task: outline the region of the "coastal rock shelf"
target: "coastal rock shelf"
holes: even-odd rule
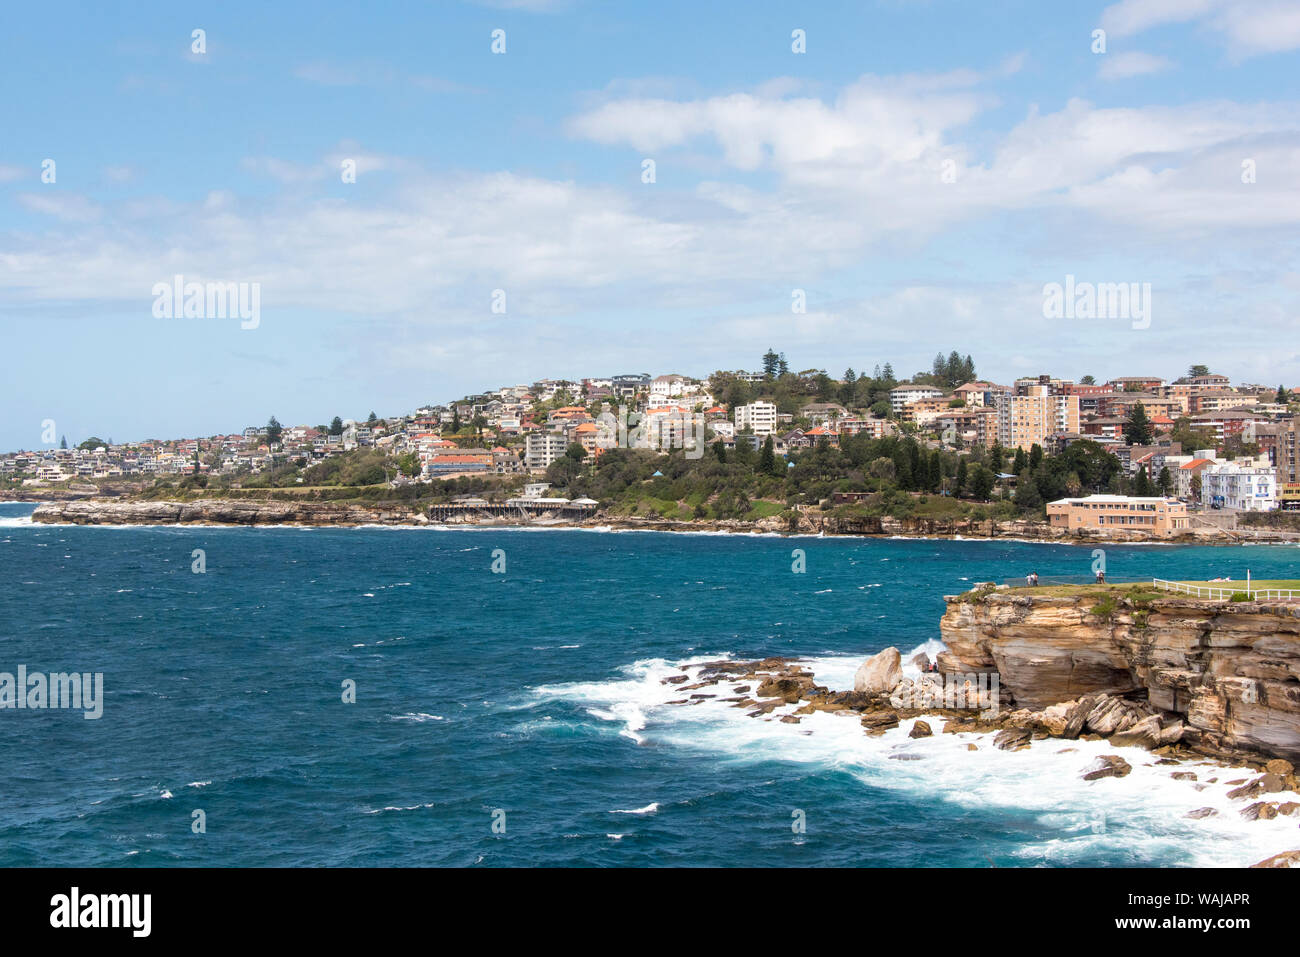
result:
[[[1181,722],[1180,744],[1213,756],[1252,754],[1300,759],[1300,604],[1214,601],[1179,597],[1143,597],[1135,601],[1090,595],[1040,597],[996,592],[980,595],[945,596],[948,605],[939,627],[948,650],[938,656],[939,671],[950,674],[985,673],[998,675],[1005,704],[1038,710],[1099,695],[1116,696],[1151,711],[1151,725],[1138,733],[1156,741],[1175,736],[1174,723]]]
[[[246,525],[275,524],[324,525],[396,524],[426,524],[428,517],[405,506],[364,506],[348,504],[245,500],[197,500],[188,502],[166,501],[77,501],[43,504],[32,513],[32,521],[39,523],[170,525],[177,524],[223,524]]]

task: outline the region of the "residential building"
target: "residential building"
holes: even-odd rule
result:
[[[525,465],[531,471],[543,471],[555,461],[564,455],[567,447],[564,434],[545,432],[535,432],[527,435],[525,439]]]
[[[943,391],[932,386],[909,383],[901,383],[891,390],[891,406],[895,414],[900,413],[905,406],[921,399],[933,398],[942,395]]]
[[[734,416],[736,432],[739,433],[748,428],[756,435],[764,436],[772,434],[775,430],[777,422],[777,409],[774,403],[763,401],[758,401],[745,405],[736,407]]]
[[[1080,428],[1077,396],[1066,394],[1051,394],[1049,385],[1038,384],[1027,387],[1028,393],[1024,395],[1001,395],[997,401],[997,441],[1006,449],[1022,448],[1028,451],[1035,444],[1045,446],[1049,436],[1059,432],[1079,432]]]
[[[1278,487],[1276,471],[1270,467],[1252,462],[1248,465],[1235,462],[1223,462],[1207,466],[1202,473],[1202,501],[1211,506],[1243,511],[1272,511],[1278,507]]]
[[[1080,498],[1067,498],[1048,503],[1047,508],[1049,523],[1052,527],[1074,532],[1088,530],[1109,530],[1142,531],[1158,537],[1166,538],[1185,533],[1191,528],[1186,503],[1163,497],[1142,497],[1111,495],[1092,495]]]

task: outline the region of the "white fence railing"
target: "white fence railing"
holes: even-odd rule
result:
[[[1300,590],[1276,589],[1261,589],[1242,585],[1224,588],[1201,585],[1192,585],[1185,583],[1160,579],[1153,579],[1153,586],[1167,590],[1187,594],[1197,597],[1225,600],[1238,593],[1245,593],[1254,599],[1285,599],[1300,598]]]

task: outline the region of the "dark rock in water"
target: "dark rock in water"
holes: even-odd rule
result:
[[[1082,776],[1083,780],[1092,781],[1107,777],[1123,777],[1128,775],[1132,769],[1128,762],[1116,755],[1103,755],[1087,768]]]
[[[910,663],[918,668],[921,672],[929,672],[931,664],[929,656],[925,653],[919,653],[911,659]]]
[[[751,689],[751,685],[742,685],[737,687],[733,690],[738,694],[743,694],[748,693]]]
[[[1278,805],[1277,811],[1280,815],[1291,816],[1300,813],[1300,803],[1294,802],[1286,802]]]
[[[1185,771],[1183,772],[1175,772],[1170,775],[1173,780],[1184,780],[1197,781],[1197,775],[1193,772]]]
[[[1217,815],[1218,811],[1211,807],[1203,807],[1189,812],[1185,816],[1192,819],[1200,819]]]
[[[1277,793],[1287,789],[1285,780],[1279,775],[1272,773],[1266,773],[1258,780],[1263,793]]]
[[[932,736],[933,732],[929,724],[922,720],[917,720],[908,734],[910,738],[919,738]]]
[[[716,696],[708,693],[698,693],[690,696],[691,699],[710,699]]]
[[[1233,789],[1226,794],[1229,799],[1248,798],[1254,797],[1263,792],[1262,782],[1262,778]],[[1237,782],[1228,782],[1231,784]]]
[[[862,713],[861,722],[864,729],[870,734],[877,734],[899,726],[899,717],[897,713],[888,709],[881,709]]]
[[[891,754],[887,756],[890,759],[906,761],[915,761],[924,760],[923,756],[904,752],[904,753]]]
[[[781,723],[794,724],[800,724],[800,718],[792,715],[783,715],[780,719]]]
[[[967,751],[977,751],[979,750],[978,746],[972,743],[967,743]]]
[[[994,744],[998,749],[1012,751],[1024,749],[1030,746],[1032,735],[1030,730],[1025,728],[1007,728],[997,734],[994,739]]]
[[[805,692],[810,692],[815,688],[814,681],[811,677],[801,677],[783,676],[769,678],[763,681],[758,688],[756,693],[759,698],[779,698],[788,703],[793,703],[801,699]]]
[[[684,675],[672,676],[662,679],[662,683],[667,684],[679,684],[688,680],[689,680],[689,675]]]
[[[1249,806],[1241,811],[1241,816],[1247,820],[1272,819],[1276,818],[1278,812],[1277,805],[1266,802],[1258,802]]]

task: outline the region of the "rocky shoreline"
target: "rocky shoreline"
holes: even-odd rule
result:
[[[1068,533],[1038,521],[952,521],[881,518],[848,521],[811,510],[801,510],[794,522],[777,516],[756,520],[675,520],[614,515],[603,510],[588,518],[572,519],[556,516],[525,523],[499,518],[483,519],[468,512],[464,520],[433,521],[423,509],[400,503],[361,504],[253,499],[199,499],[187,501],[81,498],[39,504],[31,519],[38,523],[96,525],[274,525],[315,526],[404,525],[419,526],[451,524],[469,527],[558,527],[595,529],[785,535],[816,535],[941,539],[1003,539],[1053,542],[1088,546],[1100,543],[1223,544],[1300,542],[1300,533],[1266,530],[1225,532],[1206,528],[1178,539],[1156,539],[1142,532]]]
[[[1148,701],[1109,693],[1088,694],[1039,709],[999,707],[997,688],[966,675],[963,682],[929,670],[930,661],[922,654],[912,663],[922,670],[917,678],[904,677],[899,650],[890,647],[866,660],[855,674],[853,691],[831,689],[816,680],[798,658],[776,657],[747,661],[717,660],[678,667],[682,674],[661,679],[679,695],[666,703],[689,707],[712,699],[742,710],[751,718],[796,725],[819,712],[860,723],[865,735],[881,736],[909,721],[908,738],[917,739],[942,734],[976,736],[988,746],[1005,751],[1022,751],[1047,742],[1105,741],[1126,754],[1102,754],[1078,770],[1081,780],[1091,782],[1130,775],[1136,761],[1169,768],[1170,779],[1198,791],[1214,786],[1227,789],[1226,797],[1245,821],[1294,817],[1300,823],[1300,779],[1291,760],[1246,749],[1231,751],[1216,748],[1208,755],[1198,739]],[[1256,867],[1300,867],[1300,833],[1294,850],[1285,851],[1252,865]],[[1198,819],[1221,813],[1208,805],[1188,812],[1187,818]],[[970,741],[965,750],[978,751],[982,745]]]

